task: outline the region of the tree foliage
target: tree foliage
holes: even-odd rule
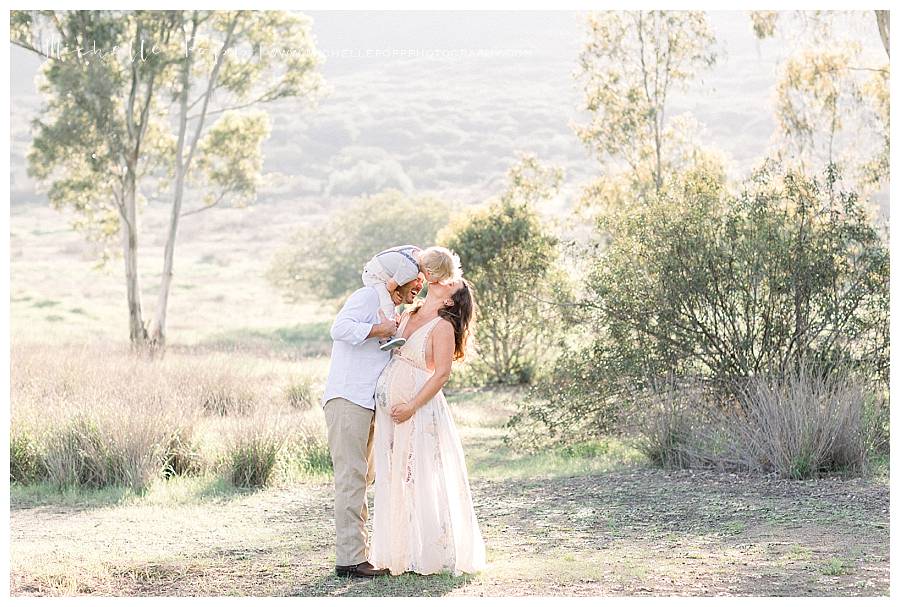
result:
[[[822,172],[831,164],[837,165],[846,179],[859,191],[877,190],[889,182],[890,123],[889,118],[889,30],[883,11],[866,12],[854,11],[751,11],[750,16],[754,32],[759,39],[780,37],[792,51],[780,66],[776,89],[775,112],[778,125],[776,154],[808,173]],[[876,60],[864,49],[864,43],[873,39],[883,43],[887,61]]]
[[[361,286],[361,275],[364,264],[379,251],[403,244],[411,244],[423,247],[432,245],[439,230],[448,224],[451,210],[446,203],[429,197],[409,197],[398,190],[389,190],[380,194],[360,199],[345,209],[329,214],[328,218],[311,227],[305,227],[293,236],[289,245],[277,254],[267,274],[268,279],[291,301],[325,300],[342,298]]]
[[[111,55],[100,57],[74,51],[74,47],[108,49],[124,45],[137,35],[164,40],[173,35],[175,24],[163,14],[140,11],[125,15],[109,11],[31,12],[14,10],[11,16],[12,42],[33,50],[45,59],[38,80],[38,89],[46,99],[42,112],[33,122],[34,135],[28,155],[29,174],[48,187],[47,195],[54,208],[72,208],[78,216],[74,226],[94,241],[107,243],[119,235],[120,220],[127,215],[129,181],[137,182],[165,164],[174,142],[162,125],[163,109],[153,93],[168,76],[173,66],[171,57],[161,54],[149,54],[138,60]],[[49,49],[39,46],[48,20],[54,24],[49,33],[60,44]],[[104,258],[108,258],[111,251],[104,247]]]
[[[861,187],[882,185],[889,178],[889,70],[887,65],[867,70],[858,69],[856,65],[860,51],[859,44],[849,44],[805,50],[793,54],[782,66],[776,90],[776,113],[783,139],[784,155],[789,158],[796,158],[807,171],[819,171],[831,164],[836,164]]]
[[[647,206],[605,221],[612,240],[607,250],[596,258],[584,303],[593,343],[585,349],[572,348],[560,360],[518,419],[560,432],[578,427],[593,432],[614,428],[630,394],[673,376],[701,381],[723,395],[734,394],[752,378],[782,372],[810,360],[823,370],[852,368],[886,386],[888,365],[889,259],[885,245],[856,194],[845,190],[833,169],[819,181],[769,163],[746,182],[738,195],[729,195],[715,179],[700,172],[683,176]]]
[[[497,383],[527,383],[534,377],[537,365],[544,360],[557,339],[559,311],[554,304],[565,291],[566,278],[558,267],[557,239],[543,224],[536,207],[541,202],[553,197],[558,191],[562,178],[561,170],[541,165],[534,156],[526,155],[509,170],[507,188],[498,199],[465,215],[439,237],[446,246],[459,254],[465,276],[475,287],[479,309],[476,331],[476,345],[479,355],[472,363],[471,372],[487,381]]]
[[[76,227],[104,246],[104,261],[111,256],[110,243],[119,235],[125,266],[130,337],[134,345],[164,346],[167,304],[173,273],[175,243],[180,218],[209,209],[228,199],[238,206],[254,201],[262,167],[261,145],[270,133],[267,116],[251,106],[292,97],[313,101],[323,85],[308,18],[285,11],[133,11],[13,11],[10,18],[11,42],[44,58],[39,87],[46,101],[42,113],[34,122],[35,134],[29,157],[29,172],[47,187],[51,204],[76,210]],[[166,234],[162,274],[155,313],[148,330],[143,317],[138,261],[142,195],[171,200],[170,220]],[[202,203],[182,212],[186,191]]]
[[[677,168],[679,157],[670,150],[679,130],[671,127],[667,113],[669,97],[672,92],[682,88],[702,70],[714,65],[716,58],[713,48],[715,38],[703,12],[671,11],[603,11],[588,17],[588,39],[581,53],[579,75],[585,90],[585,108],[591,115],[590,123],[578,127],[578,135],[606,165],[624,161],[635,178],[635,185],[643,189],[649,184],[657,192],[662,188],[667,175]],[[643,174],[649,174],[650,180],[641,179]]]

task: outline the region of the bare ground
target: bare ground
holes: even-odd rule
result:
[[[478,576],[405,576],[376,580],[341,580],[333,577],[333,536],[330,483],[320,482],[177,505],[139,504],[89,508],[74,506],[15,504],[11,513],[11,591],[13,595],[82,594],[130,596],[213,595],[323,596],[327,595],[679,595],[854,596],[887,595],[889,580],[888,486],[885,481],[829,479],[801,482],[756,476],[630,468],[573,477],[504,480],[472,479],[477,510],[488,547],[489,568]]]

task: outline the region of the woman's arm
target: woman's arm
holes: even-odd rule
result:
[[[391,407],[391,416],[395,423],[402,423],[408,420],[415,412],[419,408],[431,400],[441,389],[450,377],[455,346],[455,338],[453,326],[448,321],[440,321],[431,333],[434,368],[434,373],[425,383],[413,399],[408,403],[398,403]]]

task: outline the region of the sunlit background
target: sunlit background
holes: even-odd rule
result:
[[[97,71],[71,64],[57,72],[53,100],[82,117],[74,97],[108,110],[72,137],[66,113],[45,112],[36,54],[11,43],[11,586],[13,595],[887,595],[889,585],[889,61],[875,12],[308,12],[325,86],[315,106],[297,97],[255,105],[246,112],[256,118],[216,140],[211,158],[232,160],[227,178],[249,167],[248,206],[215,200],[206,170],[195,158],[179,219],[170,289],[163,273],[174,186],[156,181],[162,170],[140,178],[135,260],[143,317],[130,325],[122,238],[124,206],[111,204],[109,191],[122,196],[125,152],[104,144],[106,116],[124,114],[129,69],[99,71],[117,84],[114,96],[73,96],[71,83],[94,85]],[[441,242],[459,252],[481,305],[473,340],[477,346],[446,387],[487,546],[489,570],[472,578],[408,576],[356,585],[334,577],[331,464],[320,401],[332,346],[330,325],[342,301],[359,286],[362,263],[383,247]],[[65,13],[73,30],[90,32],[121,26],[124,38],[145,25],[205,23],[217,45],[226,22],[249,24],[246,31],[266,36],[268,14],[221,10],[98,15],[98,30]],[[671,50],[687,77],[674,76],[669,96],[657,105],[609,93],[619,82],[638,83],[637,30],[662,57]],[[157,129],[147,140],[161,144],[134,164],[173,161],[178,109],[173,76],[156,92]],[[166,317],[164,348],[130,330]],[[32,11],[13,11],[13,38],[30,39]],[[204,62],[171,61],[202,91]],[[837,161],[844,178],[828,189],[826,159]],[[625,32],[626,57],[617,56],[610,30]],[[51,188],[67,169],[79,179],[71,189]],[[654,143],[649,124],[663,113],[667,129]],[[666,48],[668,31],[698,52]],[[587,88],[580,60],[594,46]],[[272,17],[307,36],[290,14]],[[226,119],[206,122],[205,137]]]

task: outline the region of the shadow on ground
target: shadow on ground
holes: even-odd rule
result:
[[[421,596],[427,597],[444,596],[470,583],[472,576],[454,576],[446,574],[424,576],[413,574],[406,574],[398,576],[388,576],[372,579],[349,579],[339,578],[330,572],[300,584],[291,591],[291,596],[400,596],[404,597]]]
[[[483,480],[472,486],[483,531],[495,553],[509,556],[542,554],[548,574],[569,582],[595,580],[598,594],[717,594],[782,596],[827,595],[876,595],[888,592],[888,484],[860,479],[823,479],[808,481],[790,481],[772,477],[700,471],[666,471],[637,467],[598,475],[540,480],[504,481]],[[546,563],[569,560],[570,566],[548,567]],[[593,567],[577,566],[588,559]]]

